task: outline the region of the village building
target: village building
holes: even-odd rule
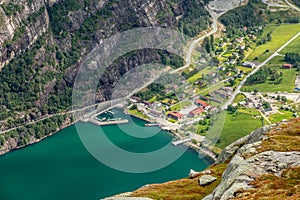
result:
[[[221,48],[222,46],[222,48],[226,46],[226,42],[222,42],[220,45]]]
[[[283,64],[282,68],[283,67],[285,69],[292,69],[292,64]]]
[[[221,100],[216,98],[217,97],[212,97],[210,100],[214,101],[218,103],[222,103],[222,101]]]
[[[201,106],[202,107],[206,110],[208,110],[211,106],[207,103],[201,100],[196,100],[195,103],[197,106]]]
[[[196,117],[202,114],[205,110],[201,107],[200,107],[198,108],[197,108],[191,111],[189,114],[190,117]]]
[[[153,109],[157,109],[161,107],[162,105],[162,103],[157,101],[156,100],[153,104],[152,102],[151,108]]]
[[[234,65],[236,62],[236,60],[232,60],[231,59],[230,64]]]
[[[151,103],[147,101],[143,101],[143,104],[146,106],[151,107],[152,104]]]
[[[209,97],[203,96],[201,96],[200,99],[205,101],[209,101],[210,100]]]
[[[208,110],[213,113],[214,113],[218,111],[218,108],[214,106],[215,107],[212,107]]]
[[[241,44],[239,48],[241,49],[239,50],[243,50],[247,47],[246,46],[245,44]]]
[[[254,63],[247,61],[243,63],[242,62],[242,66],[249,68],[255,68],[256,66]]]
[[[220,89],[227,92],[233,92],[233,88],[229,87],[224,87]]]
[[[206,59],[205,58],[201,58],[200,61],[200,63],[206,63]]]
[[[167,118],[171,118],[176,120],[180,120],[184,117],[183,116],[181,113],[177,112],[170,112],[170,114],[169,112],[167,116],[169,117]]]
[[[254,35],[250,35],[249,38],[253,40],[256,40],[256,36]]]
[[[163,114],[162,113],[155,110],[150,110],[149,114],[155,117],[163,117]]]
[[[300,91],[300,76],[298,75],[295,80],[295,91]]]
[[[273,110],[271,109],[273,108],[269,107],[263,110],[266,112],[269,112]]]
[[[223,92],[219,90],[216,90],[214,93],[224,98],[226,98],[230,97],[230,94],[226,93],[228,92]]]
[[[233,52],[233,54],[232,55],[236,57],[239,57],[239,54],[237,52]]]
[[[239,43],[242,43],[244,40],[244,38],[242,37],[235,40]]]
[[[220,66],[219,65],[218,70],[223,71],[227,70],[226,69],[226,67],[224,66]]]
[[[247,102],[246,101],[243,101],[239,102],[239,105],[242,106],[246,106],[247,104]]]
[[[131,96],[130,99],[130,101],[136,103],[141,102],[141,98],[135,96]]]

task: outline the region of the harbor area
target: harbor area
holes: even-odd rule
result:
[[[129,121],[128,119],[118,118],[114,118],[114,112],[110,110],[108,110],[103,113],[98,114],[100,115],[95,115],[91,117],[87,118],[81,119],[82,122],[89,122],[99,126],[109,125],[124,124],[128,123]]]

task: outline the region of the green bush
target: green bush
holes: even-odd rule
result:
[[[3,4],[1,5],[4,11],[7,16],[11,16],[16,14],[24,9],[24,7],[25,6],[12,3],[8,3],[10,4]]]

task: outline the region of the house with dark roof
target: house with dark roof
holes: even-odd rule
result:
[[[137,103],[137,102],[141,102],[141,98],[135,96],[131,96],[130,99],[131,101]]]
[[[224,98],[226,98],[230,97],[230,94],[229,93],[218,90],[217,89],[214,93]]]
[[[161,117],[164,115],[162,113],[155,110],[150,110],[149,114],[156,117]]]
[[[242,66],[249,68],[255,68],[256,66],[254,63],[247,61],[243,63],[242,62]]]
[[[283,67],[285,69],[292,69],[292,64],[283,64],[282,68]]]
[[[199,98],[205,101],[209,101],[210,100],[209,97],[203,96],[202,96]]]
[[[210,100],[214,101],[218,103],[222,103],[222,100],[219,99],[214,96],[214,98],[213,96]]]
[[[183,116],[181,113],[177,112],[170,112],[170,114],[169,112],[167,116],[169,117],[167,118],[171,118],[176,120],[180,120],[184,117]]]
[[[153,104],[147,101],[143,101],[143,104],[149,107]]]

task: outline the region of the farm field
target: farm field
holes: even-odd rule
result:
[[[284,54],[288,52],[295,52],[300,53],[300,37],[297,38],[285,48],[280,52],[280,53]]]
[[[294,118],[293,115],[293,113],[289,111],[284,110],[280,110],[279,109],[280,113],[277,113],[270,116],[269,119],[272,123],[276,123],[282,121],[284,119],[289,120]]]
[[[283,57],[277,56],[266,65],[266,67],[270,67],[278,70],[278,74],[282,72],[282,81],[280,84],[276,84],[268,78],[268,80],[264,83],[251,85],[249,86],[244,85],[242,88],[242,91],[252,91],[256,88],[260,92],[275,92],[280,91],[285,92],[294,92],[296,75],[297,75],[296,69],[282,69],[282,67],[281,67],[284,62]]]
[[[214,69],[210,67],[207,67],[203,69],[198,72],[194,75],[187,79],[189,80],[187,80],[190,84],[194,83],[204,75],[206,75],[214,71]]]
[[[192,102],[185,100],[183,101],[182,101],[178,103],[173,106],[170,107],[170,109],[174,111],[178,111],[184,108],[192,105]]]
[[[244,112],[244,109],[240,109],[235,113],[237,114],[232,114],[228,112],[227,111],[223,129],[219,139],[219,142],[215,145],[218,147],[222,149],[224,148],[233,142],[247,135],[254,130],[262,126],[260,119],[257,119],[253,116],[258,115],[260,115],[258,111],[252,110],[251,110]],[[238,129],[235,127],[239,127]]]
[[[274,26],[273,25],[269,27],[268,27],[264,30],[264,34],[268,34],[271,30],[272,34],[271,35],[272,39],[265,44],[256,47],[253,52],[249,55],[248,60],[255,60],[256,56],[257,57],[257,61],[261,62],[263,61],[271,55],[281,46],[285,43],[300,31],[300,24],[283,24],[274,28]],[[270,50],[267,53],[266,50]]]
[[[241,93],[237,95],[234,100],[234,103],[238,103],[244,100],[246,97],[244,94]]]

